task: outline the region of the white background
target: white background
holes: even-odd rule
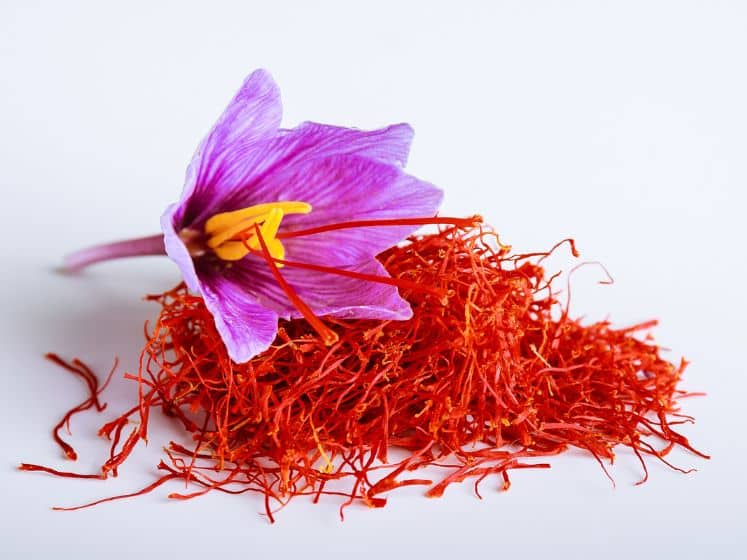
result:
[[[745,545],[745,275],[745,196],[747,148],[747,6],[742,2],[392,2],[87,2],[1,2],[0,13],[0,214],[2,270],[0,297],[0,510],[0,555],[4,558],[480,558],[484,557],[731,558]],[[510,492],[496,492],[486,483],[483,502],[473,496],[470,484],[451,488],[442,500],[427,500],[418,487],[393,493],[385,510],[350,507],[342,524],[333,499],[315,507],[300,498],[281,512],[274,527],[257,513],[263,508],[258,498],[212,495],[186,503],[168,502],[166,491],[77,513],[51,513],[51,505],[70,505],[136,488],[152,480],[161,445],[177,434],[159,419],[149,448],[140,450],[118,479],[105,482],[64,480],[14,471],[20,460],[83,470],[94,469],[105,453],[105,444],[93,435],[97,426],[134,399],[131,383],[113,384],[108,415],[83,415],[73,421],[74,441],[82,457],[76,466],[63,461],[48,432],[62,413],[84,395],[80,383],[40,358],[46,350],[79,356],[103,373],[117,354],[131,372],[141,346],[142,323],[157,311],[140,296],[175,285],[178,273],[166,258],[104,264],[75,279],[52,272],[64,253],[92,243],[156,232],[162,207],[179,196],[184,169],[196,145],[244,78],[257,66],[270,69],[282,89],[287,127],[306,119],[367,128],[408,120],[417,130],[409,170],[445,189],[447,215],[484,214],[518,250],[542,249],[567,236],[576,237],[584,259],[603,260],[617,281],[611,288],[596,285],[601,273],[590,268],[576,276],[573,313],[595,319],[608,316],[621,325],[658,316],[657,340],[692,361],[683,386],[710,394],[683,404],[699,422],[685,431],[697,446],[713,454],[711,462],[678,452],[672,460],[700,471],[684,476],[651,462],[651,481],[638,488],[639,465],[623,452],[612,470],[618,485],[614,490],[591,458],[572,454],[554,459],[552,470],[515,472]]]

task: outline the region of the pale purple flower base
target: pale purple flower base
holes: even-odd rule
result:
[[[104,261],[121,258],[151,255],[165,256],[164,237],[162,233],[157,235],[94,246],[72,253],[64,258],[61,271],[67,273],[75,273],[93,264]]]

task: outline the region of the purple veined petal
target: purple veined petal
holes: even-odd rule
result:
[[[299,142],[309,147],[309,156],[317,158],[348,154],[361,156],[377,161],[402,167],[406,165],[414,132],[411,126],[406,123],[400,123],[383,128],[369,131],[352,128],[339,127],[312,122],[304,122],[293,131]]]
[[[181,224],[189,224],[197,213],[210,211],[212,205],[222,199],[222,190],[226,182],[225,176],[232,177],[235,162],[241,162],[256,143],[277,136],[282,116],[282,108],[279,91],[270,74],[264,70],[257,70],[248,77],[214,126],[199,146],[187,170],[184,191],[181,198],[183,205],[176,213],[176,220]]]
[[[281,237],[289,260],[337,266],[367,261],[384,250],[394,245],[416,230],[419,226],[403,226],[367,227],[335,230],[309,236],[282,238],[282,233],[357,220],[391,219],[434,216],[442,199],[442,192],[432,185],[406,174],[399,168],[358,156],[345,155],[310,161],[268,176],[259,190],[269,196],[271,192],[281,200],[302,200],[312,205],[311,213],[304,215],[287,215],[281,224]]]
[[[310,122],[305,122],[295,129],[280,131],[277,136],[264,140],[260,143],[245,146],[226,167],[220,178],[222,195],[218,211],[227,211],[262,203],[280,200],[261,188],[266,178],[285,169],[320,159],[344,155],[355,155],[401,168],[406,162],[413,134],[412,128],[407,124],[398,124],[371,131],[339,127]],[[212,207],[194,217],[193,222],[199,227],[216,209]]]
[[[170,204],[161,217],[161,225],[164,236],[163,241],[166,253],[177,265],[188,288],[195,293],[201,293],[200,286],[193,258],[189,253],[187,248],[175,229],[175,215],[179,209],[179,204]]]
[[[342,318],[393,320],[405,320],[413,317],[409,303],[400,296],[395,286],[323,272],[307,270],[288,265],[280,269],[280,273],[293,288],[301,299],[319,316],[330,315]],[[295,318],[302,317],[273,277],[268,265],[261,257],[252,256],[239,262],[224,272],[226,278],[236,285],[245,286],[258,303],[277,312],[282,318]],[[389,277],[388,271],[375,258],[365,262],[345,267],[349,271],[376,276]]]
[[[244,285],[234,281],[230,276],[217,273],[203,275],[200,279],[201,290],[207,308],[213,316],[216,327],[233,361],[239,363],[245,362],[269,348],[277,334],[279,314],[255,301],[247,292]]]
[[[188,288],[193,292],[202,295],[208,309],[213,316],[217,328],[232,360],[238,363],[245,362],[268,348],[276,336],[278,317],[277,313],[261,305],[253,298],[244,285],[233,282],[228,275],[223,276],[220,270],[198,270],[193,259],[184,243],[174,228],[174,214],[179,207],[172,203],[160,219],[164,233],[164,243],[167,254],[177,265]]]

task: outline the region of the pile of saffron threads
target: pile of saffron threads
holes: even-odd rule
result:
[[[267,516],[296,496],[338,495],[344,508],[355,501],[377,508],[386,505],[385,494],[401,486],[423,485],[427,497],[441,496],[449,485],[470,479],[478,496],[480,482],[497,477],[500,488],[508,489],[511,469],[550,467],[540,459],[574,448],[584,450],[605,468],[605,460],[612,462],[616,445],[630,448],[641,462],[644,483],[648,476],[645,457],[656,458],[676,470],[687,472],[667,461],[666,456],[677,445],[705,458],[675,428],[694,419],[679,412],[677,400],[690,394],[676,388],[687,362],[669,363],[649,337],[636,336],[655,325],[654,321],[616,330],[606,321],[585,325],[569,317],[567,305],[552,286],[558,275],[547,276],[541,264],[551,252],[513,255],[490,230],[475,226],[451,228],[412,238],[378,256],[413,307],[414,317],[409,321],[324,320],[340,339],[328,347],[304,320],[281,321],[278,337],[270,349],[244,364],[232,363],[202,299],[181,286],[151,299],[163,307],[154,326],[146,329],[147,340],[137,375],[127,374],[139,387],[137,406],[102,427],[100,433],[111,440],[111,452],[99,475],[77,475],[25,463],[21,468],[61,475],[102,478],[116,474],[139,441],[147,440],[150,411],[158,408],[181,424],[194,440],[189,446],[171,442],[158,468],[163,473],[148,488],[65,510],[146,493],[171,480],[188,481],[196,491],[170,494],[171,499],[189,499],[212,491],[262,494]],[[443,475],[433,481],[413,472],[427,466]],[[98,386],[89,380],[90,403],[97,404]]]

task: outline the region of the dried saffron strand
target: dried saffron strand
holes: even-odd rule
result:
[[[115,359],[114,364],[101,387],[96,376],[88,366],[76,358],[71,362],[67,362],[54,353],[47,353],[45,358],[83,379],[88,387],[89,393],[88,398],[65,413],[53,430],[53,438],[60,447],[67,458],[71,460],[77,460],[77,454],[72,446],[62,439],[59,432],[66,426],[69,434],[69,423],[72,416],[78,413],[95,407],[100,412],[106,408],[106,404],[99,401],[99,395],[108,385],[118,365],[118,359]]]
[[[437,217],[423,218],[406,218],[363,220],[357,220],[345,222],[340,222],[312,228],[294,230],[279,232],[277,236],[278,239],[283,239],[313,235],[320,233],[344,229],[354,229],[366,227],[416,226],[441,225],[448,225],[466,228],[473,227],[482,222],[482,217],[477,215],[467,218]]]
[[[107,478],[102,474],[84,474],[61,471],[48,467],[40,465],[25,463],[21,463],[18,468],[19,470],[31,472],[44,472],[55,476],[67,478],[96,479],[102,479]]]
[[[304,263],[275,258],[271,259],[276,263],[288,266],[353,278],[366,281],[391,285],[412,290],[419,290],[428,291],[440,297],[446,294],[429,286],[424,286],[403,278],[394,278],[382,276],[377,276],[339,268],[325,266],[309,263]]]
[[[337,334],[326,326],[314,313],[308,305],[301,299],[290,285],[283,277],[269,251],[259,226],[255,224],[254,229],[261,248],[262,254],[269,267],[272,274],[278,284],[286,294],[289,299],[327,345],[334,344],[338,339]]]
[[[326,325],[339,339],[329,347],[304,320],[282,322],[277,340],[268,351],[245,364],[231,363],[203,301],[181,286],[151,299],[163,307],[148,339],[136,380],[140,387],[140,404],[101,429],[113,441],[109,466],[113,473],[147,432],[148,411],[155,406],[177,419],[196,440],[193,449],[172,442],[168,452],[167,479],[183,479],[203,488],[193,493],[171,495],[176,499],[187,499],[214,490],[232,493],[257,492],[264,496],[267,518],[295,496],[342,496],[342,509],[357,501],[378,508],[387,502],[381,495],[408,484],[430,486],[426,495],[439,496],[452,484],[474,478],[476,493],[481,482],[496,476],[505,490],[510,484],[508,472],[516,468],[547,468],[548,464],[536,461],[574,447],[588,451],[607,473],[604,461],[613,459],[616,445],[628,446],[642,463],[646,478],[645,457],[654,457],[679,470],[664,458],[676,446],[698,453],[673,427],[692,420],[678,412],[677,399],[688,394],[676,388],[687,362],[675,365],[661,358],[657,345],[633,336],[653,326],[652,321],[616,330],[607,321],[584,325],[569,317],[567,304],[560,302],[552,286],[558,275],[547,276],[540,263],[553,251],[513,256],[492,231],[467,225],[416,238],[379,256],[394,280],[403,279],[415,285],[400,285],[401,294],[411,302],[415,314],[409,322],[345,321],[327,318]],[[427,466],[449,472],[437,482],[407,474]],[[121,433],[131,417],[139,417],[140,428],[121,444]],[[404,458],[392,461],[387,451],[397,448]]]
[[[126,494],[104,498],[84,505],[68,507],[53,507],[52,509],[56,511],[74,511],[97,505],[103,503],[140,496],[148,493],[167,482],[171,480],[181,478],[182,474],[174,474],[170,473],[161,477],[151,484],[138,491]]]

